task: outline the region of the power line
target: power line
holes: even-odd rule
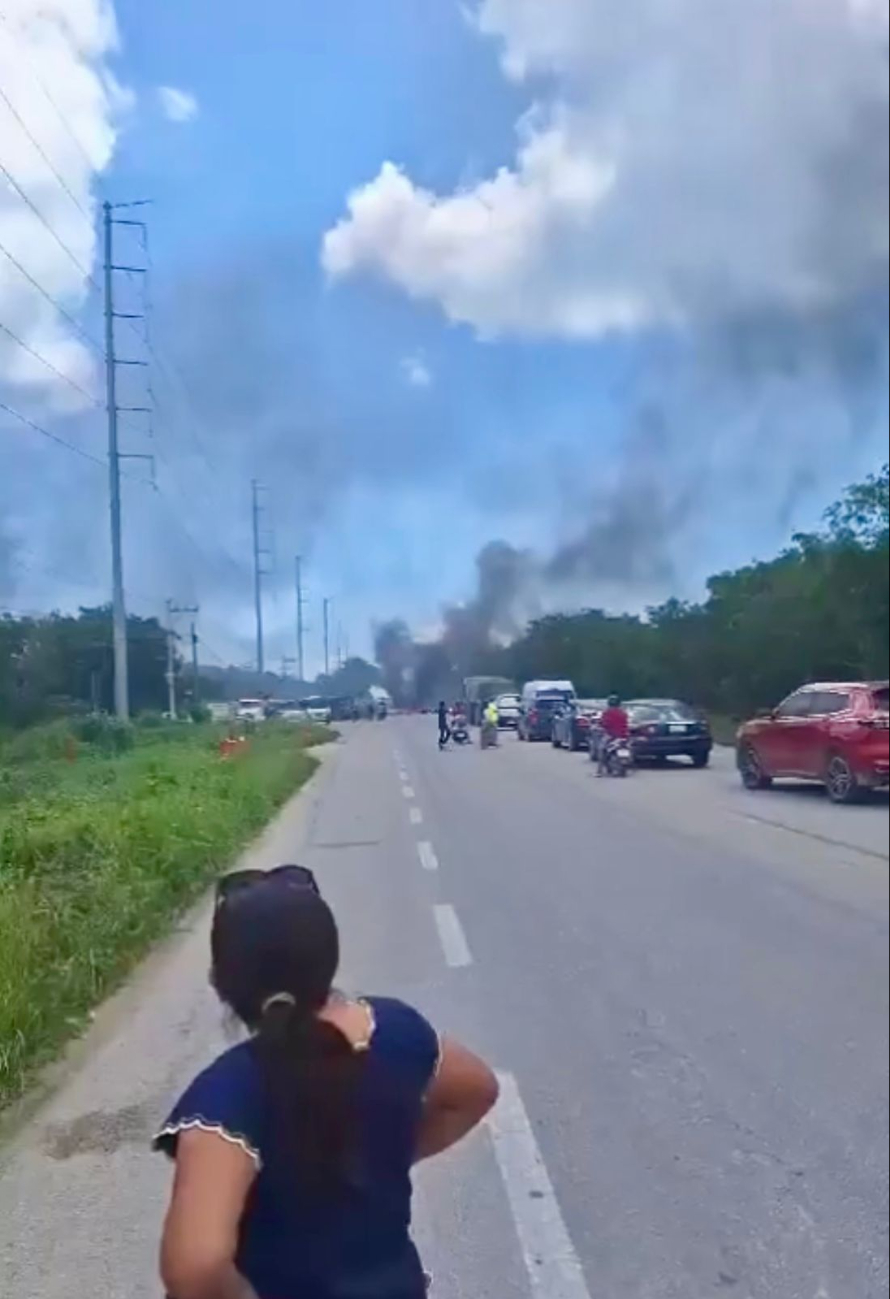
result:
[[[76,207],[92,230],[93,226],[93,219],[73,192],[66,181],[32,133],[29,127],[5,92],[0,85],[0,96],[34,147],[64,191]]]
[[[41,426],[0,400],[0,409],[12,416],[33,430],[51,441],[100,466],[104,469],[107,467],[105,460],[83,449]]]
[[[35,62],[26,48],[17,47],[15,51],[16,58],[23,54],[33,73],[36,81],[43,93],[47,101],[53,109],[61,125],[80,152],[91,170],[96,171],[96,163],[91,157],[80,139],[74,131],[68,119],[59,107],[46,84]],[[7,15],[0,10],[0,19],[12,38],[10,27],[10,21]]]
[[[85,398],[94,407],[101,410],[101,403],[84,389],[81,385],[58,369],[54,364],[24,341],[5,324],[0,321],[0,330],[10,338],[27,353],[43,365],[60,379]]]
[[[37,207],[25,191],[8,170],[2,162],[0,162],[0,170],[14,190],[18,194],[83,276],[94,288],[98,288],[89,271],[72,251]]]
[[[64,307],[57,299],[50,294],[0,241],[0,251],[42,296],[98,355],[103,356],[101,347],[88,333],[83,327]]]

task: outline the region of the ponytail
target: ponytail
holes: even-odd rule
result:
[[[334,1025],[319,1018],[314,1009],[299,1006],[292,997],[271,997],[263,1007],[255,1037],[255,1047],[267,1087],[276,1129],[281,1134],[283,1153],[290,1167],[299,1170],[300,1181],[310,1193],[330,1192],[355,1182],[360,1175],[356,1105],[357,1090],[365,1058]]]

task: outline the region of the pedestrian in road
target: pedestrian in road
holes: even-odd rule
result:
[[[447,744],[451,734],[449,723],[449,716],[448,707],[444,700],[440,700],[438,707],[437,712],[439,734],[438,739],[439,749],[444,748]]]
[[[185,1091],[154,1143],[175,1160],[175,1177],[160,1250],[162,1278],[171,1298],[187,1299],[423,1299],[427,1282],[410,1236],[412,1164],[450,1148],[480,1122],[496,1100],[497,1082],[487,1066],[458,1043],[440,1038],[417,1009],[388,998],[352,999],[333,990],[339,959],[339,930],[309,871],[287,865],[267,874],[255,871],[230,874],[219,885],[211,936],[212,980],[218,994],[249,1029],[250,1038],[220,1055]]]

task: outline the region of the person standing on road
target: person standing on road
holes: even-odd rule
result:
[[[219,885],[211,939],[213,985],[222,1001],[242,1020],[252,1036],[218,1057],[187,1089],[153,1143],[175,1161],[174,1185],[161,1240],[161,1274],[171,1299],[423,1299],[428,1284],[410,1236],[412,1164],[448,1149],[481,1122],[497,1098],[497,1081],[487,1066],[458,1043],[440,1039],[419,1011],[386,997],[351,1000],[332,989],[340,957],[337,926],[309,871],[286,865],[270,873],[247,871],[226,876]]]
[[[449,723],[449,718],[448,707],[444,700],[439,702],[437,713],[439,733],[438,739],[439,747],[444,748],[448,741],[451,733]]]
[[[486,747],[497,745],[498,741],[499,714],[496,702],[492,700],[484,707],[482,725],[484,742]]]

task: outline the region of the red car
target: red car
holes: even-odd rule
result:
[[[753,790],[768,788],[774,778],[786,777],[817,781],[824,784],[830,798],[837,803],[853,803],[867,790],[887,787],[890,770],[890,723],[888,717],[888,683],[824,683],[807,685],[794,692],[773,711],[741,726],[737,739],[737,762],[744,785]]]

